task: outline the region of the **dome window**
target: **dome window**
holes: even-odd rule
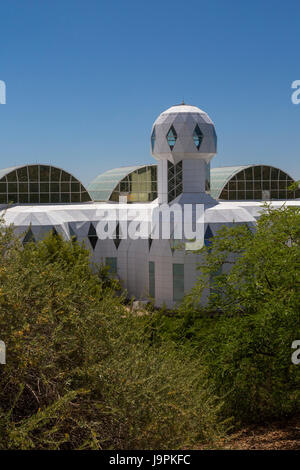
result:
[[[174,125],[172,125],[167,135],[167,140],[171,150],[173,150],[174,147],[177,139],[177,134],[173,126]]]
[[[96,231],[96,230],[93,224],[91,222],[88,233],[88,238],[91,245],[93,249],[94,251],[95,249],[98,241],[98,237]]]
[[[32,231],[30,227],[26,234],[23,240],[23,245],[24,247],[27,243],[34,242],[35,244],[35,239]]]
[[[153,131],[151,137],[151,144],[152,152],[154,151],[154,147],[156,138],[155,128],[154,126]]]
[[[209,249],[211,249],[212,242],[213,236],[212,230],[211,229],[209,225],[208,224],[204,237],[204,245]]]
[[[199,124],[197,124],[193,133],[193,139],[196,146],[199,151],[203,138],[203,134],[200,129],[198,125]]]
[[[113,240],[117,250],[121,242],[121,241],[120,224],[118,223],[116,227],[115,236],[115,238]]]

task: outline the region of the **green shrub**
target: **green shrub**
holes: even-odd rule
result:
[[[300,368],[291,363],[291,346],[293,341],[300,338],[300,208],[288,207],[274,209],[267,207],[258,222],[256,231],[252,233],[246,226],[226,227],[219,231],[209,250],[205,249],[206,259],[201,267],[202,275],[194,289],[186,297],[180,309],[181,314],[180,327],[174,328],[170,337],[182,341],[187,340],[203,358],[209,369],[209,375],[220,395],[224,396],[225,412],[243,421],[257,421],[280,417],[300,411]],[[206,307],[199,307],[199,301],[204,289],[208,287],[214,273],[213,289]],[[230,270],[220,273],[220,267],[230,266]],[[214,318],[208,318],[211,313],[215,314]]]
[[[225,428],[219,419],[220,403],[207,381],[206,371],[201,361],[185,354],[184,350],[175,349],[169,340],[158,346],[149,340],[151,319],[131,316],[122,303],[122,297],[115,296],[115,284],[108,279],[106,274],[90,268],[88,252],[77,243],[64,241],[57,235],[50,235],[43,241],[36,244],[29,243],[23,248],[9,228],[0,232],[0,326],[1,338],[7,345],[7,365],[1,366],[0,383],[0,449],[166,449],[192,446],[194,442],[212,445]]]

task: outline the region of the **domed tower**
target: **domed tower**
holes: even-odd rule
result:
[[[182,104],[171,107],[159,115],[153,125],[151,135],[151,150],[152,156],[158,160],[158,194],[160,203],[169,203],[182,193],[204,193],[209,191],[210,169],[210,162],[217,151],[217,138],[214,125],[212,121],[206,113],[197,107],[188,105]]]

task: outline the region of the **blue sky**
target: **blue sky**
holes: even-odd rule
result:
[[[5,0],[0,4],[0,78],[7,84],[7,105],[0,105],[1,138],[0,143],[0,167],[38,162],[55,164],[73,173],[87,183],[104,170],[118,166],[152,162],[149,140],[152,123],[163,110],[184,100],[205,110],[215,122],[219,145],[218,153],[211,166],[263,163],[279,166],[300,180],[300,105],[291,104],[291,83],[300,78],[299,46],[300,34],[300,5],[299,1],[257,0],[188,0],[116,1],[86,0]]]

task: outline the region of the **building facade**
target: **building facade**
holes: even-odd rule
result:
[[[213,122],[205,112],[194,106],[182,104],[170,108],[159,115],[152,127],[150,142],[152,156],[157,160],[156,164],[125,167],[108,171],[100,175],[85,188],[79,180],[62,169],[45,165],[25,165],[0,171],[0,201],[5,224],[13,223],[16,231],[24,243],[40,240],[53,229],[67,239],[75,238],[90,250],[92,262],[107,264],[112,274],[118,276],[129,295],[142,300],[153,299],[157,306],[173,307],[193,286],[199,274],[197,270],[202,255],[193,251],[208,243],[223,225],[245,224],[253,231],[262,208],[262,201],[269,201],[278,208],[283,204],[300,206],[300,190],[289,190],[294,179],[282,170],[268,165],[252,165],[210,169],[210,164],[217,151],[217,136]],[[183,231],[180,239],[175,231],[187,220],[194,226],[198,221],[198,206],[201,210],[202,235],[195,240],[191,240]],[[169,209],[170,219],[170,234],[166,237],[153,235],[162,208]],[[129,221],[123,219],[124,210],[134,215]],[[176,222],[176,214],[180,212],[183,219]]]

